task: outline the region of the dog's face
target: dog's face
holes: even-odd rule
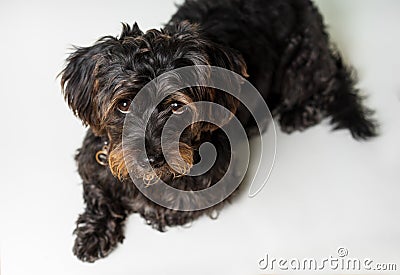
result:
[[[196,65],[207,65],[223,67],[247,77],[245,63],[238,53],[213,43],[203,38],[197,26],[185,22],[175,26],[170,26],[160,31],[153,29],[144,34],[136,24],[131,27],[124,25],[122,33],[119,38],[107,36],[99,40],[91,47],[79,48],[67,58],[67,65],[62,74],[62,85],[66,101],[77,116],[99,136],[107,136],[109,142],[108,163],[114,175],[122,179],[128,176],[128,166],[135,177],[142,178],[148,182],[157,177],[163,178],[184,175],[188,172],[195,161],[195,153],[204,135],[217,129],[213,124],[198,122],[185,129],[179,138],[179,153],[174,150],[161,150],[161,133],[167,120],[172,114],[179,115],[189,111],[188,104],[199,101],[210,101],[221,105],[235,113],[239,103],[234,97],[221,91],[205,87],[193,87],[163,95],[166,89],[170,90],[176,82],[172,76],[159,81],[159,85],[148,90],[145,100],[130,108],[132,100],[144,86],[159,75],[177,68]],[[133,108],[148,118],[148,123],[137,121],[138,127],[145,127],[146,151],[140,150],[133,137],[127,149],[122,147],[122,134],[125,117]],[[165,154],[172,154],[168,159],[177,159],[172,167],[165,162]],[[160,96],[164,98],[155,108],[150,108],[156,98]],[[145,165],[150,163],[153,170]],[[195,115],[196,110],[189,109]],[[149,109],[155,110],[148,114]],[[125,160],[132,163],[127,164]]]

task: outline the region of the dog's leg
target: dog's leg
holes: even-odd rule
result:
[[[296,130],[303,130],[320,122],[323,118],[330,116],[335,129],[348,128],[355,139],[366,139],[376,135],[376,125],[369,116],[373,113],[362,105],[362,98],[354,87],[354,82],[349,70],[343,65],[340,55],[332,50],[326,34],[323,30],[321,21],[320,26],[317,24],[292,37],[287,47],[282,55],[282,59],[276,75],[275,92],[281,96],[281,104],[275,112],[279,117],[279,121],[282,131],[289,133]]]
[[[84,199],[86,206],[85,211],[79,216],[75,230],[76,238],[73,251],[76,256],[83,261],[92,262],[98,259],[106,256],[116,247],[118,243],[123,241],[124,237],[124,222],[128,214],[127,208],[122,202],[121,198],[123,190],[122,184],[115,179],[107,167],[99,165],[94,158],[96,151],[102,148],[101,139],[93,135],[89,130],[82,147],[77,155],[78,169],[80,174],[83,179]]]
[[[124,237],[123,231],[126,212],[122,206],[115,201],[110,199],[105,196],[104,191],[99,188],[96,184],[84,183],[85,200],[87,205],[84,213],[80,215],[76,223],[77,226],[74,232],[76,234],[76,238],[73,251],[76,256],[83,261],[92,262],[100,258],[106,257],[117,245],[118,243],[123,241]]]

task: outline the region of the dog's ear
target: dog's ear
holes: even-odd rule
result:
[[[232,71],[246,78],[250,76],[247,73],[247,67],[244,59],[241,54],[234,49],[217,44],[208,42],[206,46],[207,55],[209,56],[209,61],[211,66],[215,66],[224,68]]]
[[[69,106],[73,111],[76,116],[80,118],[85,125],[89,125],[95,128],[98,121],[98,117],[96,113],[96,108],[93,104],[93,99],[97,91],[97,80],[96,72],[102,58],[101,50],[102,50],[101,44],[97,44],[90,47],[76,47],[74,52],[67,58],[67,65],[61,73],[62,77],[61,80],[61,84],[65,99]]]
[[[221,67],[228,70],[236,73],[241,76],[232,78],[232,74],[228,74],[229,77],[224,78],[224,73],[221,73],[220,80],[225,81],[224,86],[228,87],[232,91],[236,91],[240,92],[241,86],[243,83],[243,78],[248,77],[246,64],[241,54],[230,48],[225,47],[221,45],[212,43],[208,43],[207,47],[207,54],[209,58],[209,62],[211,66]],[[233,114],[235,114],[241,102],[235,97],[224,91],[213,89],[211,101],[228,109]],[[232,115],[228,117],[217,111],[213,111],[212,118],[219,122],[223,125],[231,121]],[[210,125],[210,130],[213,131],[218,127]]]
[[[119,38],[108,36],[101,38],[92,46],[88,47],[75,47],[75,51],[67,58],[67,64],[65,68],[60,74],[62,76],[61,80],[61,84],[65,99],[68,104],[76,116],[80,118],[84,124],[91,126],[95,132],[99,130],[100,126],[100,120],[99,107],[94,100],[98,92],[99,86],[98,74],[100,66],[106,63],[106,56],[111,54],[111,48],[121,44],[126,40],[136,37],[143,34],[136,23],[131,27],[127,24],[122,23],[123,28]]]

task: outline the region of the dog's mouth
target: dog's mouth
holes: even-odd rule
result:
[[[162,164],[153,165],[149,163],[140,163],[136,157],[141,153],[133,150],[124,151],[121,147],[123,146],[116,146],[109,156],[109,160],[110,168],[114,176],[122,180],[129,178],[142,180],[147,187],[156,184],[161,180],[167,183],[173,179],[182,177],[188,175],[194,164],[194,151],[190,146],[181,144],[179,148],[179,152],[175,153],[172,150],[167,152],[170,155],[164,155],[164,160]]]
[[[167,161],[161,166],[155,167],[156,166],[151,166],[152,169],[143,170],[140,174],[142,179],[146,186],[150,186],[162,180],[167,183],[170,180],[188,175],[190,171],[193,166],[193,161],[194,157],[192,148],[185,144],[180,144],[179,151],[176,155],[171,153]]]
[[[155,168],[149,171],[144,171],[141,177],[136,177],[142,179],[143,183],[148,187],[158,183],[161,179],[165,182],[188,175],[193,165],[190,161],[190,163],[185,162],[184,164],[175,163],[171,163],[171,165],[166,164],[161,167]]]

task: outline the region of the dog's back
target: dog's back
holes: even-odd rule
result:
[[[186,20],[192,23],[199,24],[200,28],[205,36],[215,42],[234,49],[243,56],[247,65],[250,82],[259,90],[274,115],[278,118],[282,130],[289,133],[296,130],[303,130],[318,123],[324,118],[330,116],[335,129],[347,128],[355,138],[365,139],[376,135],[376,124],[368,117],[373,113],[362,105],[362,98],[354,87],[356,81],[352,75],[352,69],[345,65],[339,53],[331,45],[323,23],[322,17],[312,2],[308,0],[187,0],[172,18],[167,27]],[[237,115],[241,117],[250,117],[240,113],[247,112],[242,107]],[[241,121],[250,128],[254,122],[249,118],[247,122]]]

